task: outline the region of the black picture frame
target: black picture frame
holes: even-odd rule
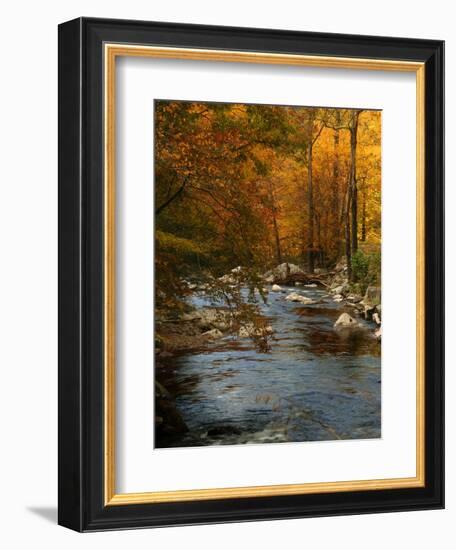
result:
[[[85,531],[323,516],[442,508],[444,504],[444,99],[444,42],[435,40],[362,36],[103,19],[79,18],[59,25],[59,412],[59,470],[58,474],[59,524],[77,531]],[[425,487],[214,500],[106,506],[104,498],[103,406],[103,169],[103,46],[105,42],[343,57],[417,61],[425,63],[425,331]]]

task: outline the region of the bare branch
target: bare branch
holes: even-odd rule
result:
[[[182,193],[185,187],[188,180],[188,178],[185,178],[179,189],[160,206],[156,209],[155,214],[157,216],[172,202]]]

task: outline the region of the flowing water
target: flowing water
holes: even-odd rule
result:
[[[336,303],[321,289],[284,287],[285,293],[269,293],[268,302],[262,309],[274,331],[270,353],[258,353],[249,339],[227,337],[212,343],[203,350],[167,358],[160,372],[161,380],[176,398],[176,405],[190,430],[186,434],[162,437],[155,442],[157,447],[191,446],[224,444],[316,441],[321,440],[378,438],[381,434],[381,374],[380,345],[373,337],[374,325],[366,323],[363,330],[335,330],[333,324],[342,312],[353,313],[353,309],[346,305]],[[284,300],[287,293],[296,291],[323,303],[307,306]],[[194,295],[192,302],[196,307],[208,307],[203,296]]]

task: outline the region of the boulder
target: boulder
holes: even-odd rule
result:
[[[372,316],[372,320],[378,325],[382,324],[381,323],[381,320],[379,315],[376,311]]]
[[[352,317],[347,313],[342,313],[337,320],[334,325],[335,328],[359,328],[360,324]]]
[[[273,269],[269,271],[264,274],[264,277],[267,282],[272,278],[272,281],[286,281],[289,276],[298,274],[306,275],[303,269],[297,265],[290,263],[283,263]]]
[[[230,326],[229,312],[215,308],[204,308],[183,314],[181,318],[184,321],[189,321],[195,323],[198,328],[202,331],[209,331],[213,329],[217,329],[220,331],[225,331],[229,330]]]
[[[280,292],[282,289],[279,285],[275,284],[273,284],[271,290],[271,291],[276,292]]]
[[[308,305],[316,304],[317,302],[314,300],[305,296],[299,294],[295,292],[293,292],[286,296],[285,300],[293,302],[297,302],[302,303]]]
[[[347,282],[344,282],[340,284],[336,284],[336,285],[331,287],[331,292],[333,292],[335,294],[345,294],[349,292],[349,286]]]

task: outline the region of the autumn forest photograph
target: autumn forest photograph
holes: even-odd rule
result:
[[[168,100],[155,100],[153,132],[155,241],[154,317],[155,321],[154,418],[155,449],[224,445],[290,443],[381,438],[381,111],[356,108],[275,105]]]

